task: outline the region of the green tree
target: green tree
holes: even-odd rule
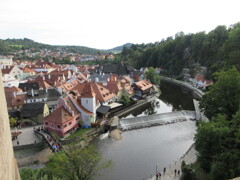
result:
[[[11,127],[15,126],[17,122],[17,120],[15,118],[11,117],[9,117],[9,122]]]
[[[210,89],[202,98],[200,102],[200,107],[202,111],[204,111],[205,115],[210,119],[217,116],[217,114],[221,114],[226,115],[228,119],[231,119],[233,115],[237,112],[239,108],[240,96],[240,73],[235,69],[237,68],[233,68],[227,71],[222,71],[219,73],[217,73],[217,82],[212,85]]]
[[[145,75],[148,80],[152,83],[155,84],[159,84],[160,82],[160,77],[157,73],[155,69],[152,67],[151,67],[147,70],[149,71],[146,71]]]
[[[22,180],[64,180],[65,179],[53,177],[50,179],[50,177],[48,175],[44,174],[42,169],[37,169],[33,170],[31,169],[25,168],[21,170],[20,171],[20,175]]]
[[[127,106],[128,105],[130,104],[130,99],[128,95],[126,94],[122,94],[121,98],[120,98],[119,102]]]
[[[46,164],[46,168],[44,168],[44,173],[48,175],[48,177],[52,178],[54,177],[71,180],[90,180],[97,176],[98,175],[98,171],[104,168],[110,167],[111,163],[111,161],[106,162],[102,162],[102,157],[98,151],[92,146],[89,146],[81,150],[76,146],[72,146],[67,149],[67,152],[63,153],[56,153],[50,158],[48,163]]]
[[[220,115],[218,117],[214,119],[211,123],[204,122],[200,122],[199,126],[198,124],[197,132],[195,136],[195,147],[199,154],[198,159],[200,165],[206,172],[210,172],[212,163],[218,154],[219,155],[223,150],[224,152],[224,148],[227,143],[227,139],[229,136],[231,132],[228,126],[228,122],[224,116]]]
[[[182,173],[180,180],[196,180],[196,176],[193,168],[191,165],[187,165],[186,166],[185,161],[182,161],[181,167]]]

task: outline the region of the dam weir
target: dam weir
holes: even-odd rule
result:
[[[124,131],[143,128],[148,127],[160,125],[164,125],[174,123],[181,122],[185,121],[196,120],[196,113],[195,111],[183,110],[181,111],[177,111],[166,113],[149,115],[147,116],[143,116],[131,118],[121,119],[120,122],[120,128]]]

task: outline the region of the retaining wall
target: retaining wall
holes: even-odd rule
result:
[[[201,90],[200,90],[185,82],[180,81],[166,77],[161,76],[161,82],[165,82],[177,85],[178,86],[183,87],[187,89],[192,92],[192,93],[194,97],[194,98],[199,99],[201,99],[204,94]]]
[[[45,143],[43,142],[39,142],[37,143],[22,145],[13,146],[14,151],[15,150],[24,149],[27,149],[39,147],[44,147],[45,145]]]

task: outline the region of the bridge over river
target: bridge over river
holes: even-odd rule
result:
[[[120,128],[124,131],[129,130],[142,128],[160,125],[162,125],[179,122],[192,120],[196,120],[196,113],[195,111],[191,111],[183,110],[181,111],[176,111],[167,113],[157,114],[145,116],[130,118],[125,119],[121,119],[120,124]]]

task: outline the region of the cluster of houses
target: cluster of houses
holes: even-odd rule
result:
[[[108,114],[108,113],[122,105],[119,101],[123,94],[135,100],[138,98],[146,96],[153,91],[153,85],[145,79],[144,74],[148,69],[144,68],[137,70],[130,66],[125,66],[122,64],[110,64],[86,66],[87,65],[57,65],[53,63],[40,60],[34,62],[28,61],[13,61],[11,56],[0,56],[0,67],[2,74],[9,114],[14,117],[19,117],[25,122],[41,124],[43,123],[45,130],[56,133],[60,136],[63,137],[70,132],[78,128],[79,124],[86,128],[97,122]],[[199,87],[201,86],[205,87],[213,82],[208,81],[201,75],[197,75],[193,81]],[[156,68],[157,73],[161,72],[161,68]]]
[[[2,73],[8,109],[10,115],[19,117],[27,122],[32,121],[38,124],[44,124],[45,130],[56,133],[62,137],[79,127],[79,123],[84,127],[89,127],[103,117],[113,109],[123,105],[118,102],[123,94],[133,97],[144,97],[153,90],[153,86],[149,81],[145,80],[143,71],[137,70],[129,66],[124,66],[121,64],[108,64],[96,66],[74,65],[58,65],[40,60],[35,62],[23,61],[19,62],[17,61],[13,62],[9,57],[9,63],[2,63],[1,69]]]
[[[66,52],[66,49],[60,47],[53,50],[54,49],[42,49],[38,50],[34,49],[28,49],[20,50],[16,52],[12,53],[17,57],[21,57],[22,56],[35,59],[40,57],[42,58],[49,59],[49,61],[53,60],[53,58],[56,59],[61,60],[66,57],[68,57],[70,61],[75,62],[87,61],[98,60],[100,61],[105,59],[112,60],[115,58],[113,54],[110,54],[112,53],[106,55],[102,53],[99,52],[97,55],[87,54],[83,54]]]

